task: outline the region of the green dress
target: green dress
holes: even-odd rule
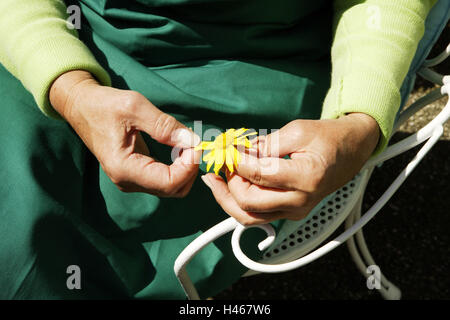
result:
[[[0,103],[4,115],[0,118],[0,176],[2,183],[0,187],[0,299],[128,299],[183,299],[184,294],[173,272],[174,261],[183,248],[204,231],[228,217],[214,200],[208,189],[198,177],[188,197],[181,199],[159,198],[149,194],[120,192],[105,174],[94,157],[70,127],[64,122],[48,118],[39,111],[32,97],[15,78],[0,66]],[[84,0],[65,3],[81,5],[83,17],[79,36],[110,74],[114,87],[139,91],[162,110],[175,116],[179,121],[198,130],[235,128],[276,129],[297,118],[319,119],[323,100],[329,86],[331,31],[331,6],[329,1],[223,0]],[[188,270],[203,298],[216,294],[229,286],[247,270],[232,255],[229,234],[208,245],[189,265]],[[252,258],[260,257],[256,244],[265,236],[259,230],[250,230],[244,235],[243,248]],[[152,155],[169,164],[170,148],[159,144],[146,137]],[[69,289],[66,282],[71,275],[67,268],[74,264],[81,270],[81,289]],[[273,223],[278,229],[283,222]],[[199,170],[206,171],[203,163]]]

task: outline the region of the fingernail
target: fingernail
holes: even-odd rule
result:
[[[202,175],[201,178],[206,185],[211,189],[212,187],[211,183],[208,176],[204,175]]]
[[[180,158],[181,158],[181,162],[186,165],[190,165],[194,163],[193,158],[194,155],[193,152],[190,151],[193,149],[187,149],[183,151]]]
[[[197,146],[201,141],[200,137],[196,134],[193,132],[187,129],[179,129],[175,131],[174,135],[174,139],[173,139],[177,144],[178,145],[182,147],[188,148]]]

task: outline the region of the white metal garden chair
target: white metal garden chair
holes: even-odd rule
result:
[[[188,275],[186,267],[190,260],[203,248],[213,241],[231,231],[233,253],[240,262],[250,270],[244,276],[262,273],[277,273],[289,271],[303,266],[317,259],[346,242],[351,255],[358,268],[365,277],[374,276],[367,273],[367,267],[376,264],[369,251],[363,235],[362,227],[371,220],[387,202],[443,134],[443,125],[450,119],[450,75],[444,76],[430,69],[441,63],[450,56],[450,43],[442,53],[433,59],[425,60],[431,47],[446,24],[450,15],[450,0],[441,0],[436,4],[427,20],[427,29],[411,66],[409,84],[406,80],[402,89],[408,96],[416,74],[439,86],[404,110],[398,116],[393,130],[394,134],[404,122],[422,108],[447,95],[447,103],[441,112],[424,127],[408,137],[390,146],[380,155],[369,160],[358,174],[344,186],[326,198],[303,222],[296,230],[289,234],[281,241],[277,241],[278,245],[273,246],[275,239],[275,232],[271,225],[251,226],[263,229],[267,234],[267,238],[258,245],[259,250],[266,250],[261,261],[252,261],[242,251],[239,243],[242,233],[249,227],[245,227],[231,217],[214,226],[192,241],[181,253],[175,261],[174,271],[189,299],[199,299],[199,295]],[[365,214],[361,215],[362,202],[365,189],[374,168],[385,161],[417,146],[424,143],[415,156],[382,195]],[[379,292],[386,299],[400,299],[401,291],[382,274],[378,280],[381,285]],[[321,244],[345,222],[345,231],[334,239],[322,245]]]

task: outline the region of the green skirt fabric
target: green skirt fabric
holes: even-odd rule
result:
[[[188,197],[181,199],[160,198],[142,193],[125,194],[119,191],[102,170],[98,163],[67,123],[45,117],[20,82],[0,66],[0,104],[2,111],[0,122],[0,178],[0,299],[184,299],[184,294],[173,272],[173,265],[177,256],[193,239],[212,226],[228,217],[214,200],[208,189],[198,177]],[[239,52],[233,46],[233,31],[220,32],[219,23],[214,30],[202,23],[210,38],[231,35],[219,46],[202,47],[201,42],[188,51],[189,33],[177,33],[180,28],[203,35],[202,29],[175,19],[176,10],[168,12],[148,6],[159,1],[136,1],[133,8],[119,9],[96,5],[94,1],[83,1],[82,6],[84,20],[79,35],[111,75],[114,87],[139,91],[162,110],[173,115],[184,124],[197,130],[237,128],[242,127],[267,130],[276,129],[295,119],[301,118],[318,119],[329,82],[330,69],[328,51],[331,30],[322,25],[331,26],[331,20],[320,0],[314,9],[304,4],[302,21],[311,21],[305,37],[315,39],[314,43],[297,45],[291,35],[278,42],[251,36],[237,38],[242,45]],[[216,294],[237,280],[246,270],[232,255],[229,234],[208,245],[189,265],[187,269],[203,298]],[[266,236],[259,230],[249,230],[242,241],[245,253],[256,259],[260,256],[256,244]],[[145,137],[152,155],[170,164],[170,149]],[[68,267],[74,265],[81,269],[81,289],[68,289]],[[265,25],[264,33],[273,32],[266,25],[279,28],[275,22]],[[154,33],[168,25],[163,35]],[[291,30],[295,19],[289,17]],[[202,163],[199,176],[206,170]],[[150,13],[141,11],[143,5]],[[282,222],[276,222],[275,227],[279,228]],[[272,1],[272,10],[278,6]],[[162,15],[167,22],[161,24]],[[290,1],[292,6],[299,1]]]

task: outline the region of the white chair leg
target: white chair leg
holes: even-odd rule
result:
[[[373,277],[377,275],[375,272],[372,276],[370,266],[377,266],[369,251],[363,235],[362,229],[353,236],[347,240],[347,245],[349,252],[359,271],[365,278],[369,280],[369,277]],[[378,290],[382,297],[387,300],[399,300],[401,297],[401,290],[387,279],[380,270],[379,274],[380,278],[375,280],[379,281],[380,285]],[[361,209],[363,193],[346,221],[346,228],[349,228],[354,222],[360,218],[361,214]]]

